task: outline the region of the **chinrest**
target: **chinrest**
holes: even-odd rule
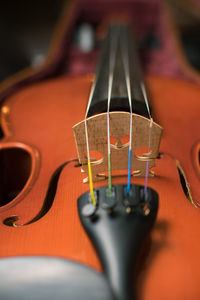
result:
[[[16,257],[12,258],[0,259],[0,272],[1,276],[0,287],[0,300],[48,300],[54,299],[61,300],[111,300],[112,297],[105,279],[103,275],[83,265],[68,260],[51,257]]]

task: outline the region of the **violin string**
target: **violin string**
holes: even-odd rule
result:
[[[131,176],[131,167],[132,147],[132,117],[133,119],[132,104],[131,85],[130,79],[129,60],[127,42],[127,37],[126,35],[126,39],[124,34],[122,34],[122,36],[123,42],[121,39],[121,45],[123,62],[124,68],[126,85],[128,97],[130,113],[130,118],[129,137],[129,145],[128,164],[128,170],[127,183],[127,187],[126,192],[129,197],[130,192]]]
[[[96,206],[96,202],[94,194],[93,181],[92,177],[91,162],[90,158],[89,141],[88,136],[87,121],[85,117],[85,127],[86,143],[87,150],[88,164],[88,177],[90,189],[90,193],[92,201],[92,203],[95,207]]]
[[[87,118],[88,114],[91,104],[94,93],[95,88],[97,80],[97,77],[96,77],[92,84],[91,88],[88,102],[85,115],[85,120]]]
[[[147,95],[144,83],[142,81],[141,83],[141,88],[145,102],[147,110],[149,117],[149,119],[153,119],[152,118],[150,111],[149,105],[147,97]]]
[[[93,96],[95,88],[96,82],[96,80],[95,80],[92,85],[89,98],[87,107],[85,115],[85,121],[84,119],[85,128],[86,146],[87,153],[88,173],[88,178],[90,190],[91,200],[92,198],[92,203],[95,207],[96,205],[96,201],[94,193],[93,181],[92,176],[91,162],[90,155],[89,140],[88,136],[87,119],[88,113]]]
[[[145,180],[144,195],[146,198],[147,190],[148,181],[149,167],[149,161],[147,161],[146,165]],[[148,148],[150,152],[151,142],[151,136],[153,121],[151,117],[150,122],[149,129],[148,144]]]
[[[112,194],[112,190],[111,163],[111,153],[110,134],[110,105],[112,92],[113,82],[114,69],[115,65],[115,61],[117,49],[117,47],[118,31],[116,31],[114,36],[113,37],[110,42],[109,61],[109,67],[108,86],[108,93],[107,112],[107,137],[108,143],[107,141],[108,151],[108,183],[109,195],[111,198]]]
[[[148,144],[148,151],[150,151],[151,147],[152,128],[153,123],[153,119],[151,115],[148,101],[145,87],[143,81],[141,84],[141,88],[145,102],[146,106],[150,121],[149,126]],[[144,196],[146,199],[147,191],[148,180],[149,170],[149,161],[147,161],[146,166],[145,179]]]

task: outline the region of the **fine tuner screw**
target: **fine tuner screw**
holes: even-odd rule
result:
[[[87,203],[82,209],[82,213],[84,217],[88,218],[92,218],[95,214],[97,209],[97,207],[91,203]]]

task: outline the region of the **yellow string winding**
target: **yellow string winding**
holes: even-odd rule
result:
[[[94,206],[96,206],[96,202],[94,194],[93,182],[92,177],[91,163],[89,159],[88,161],[88,172],[90,191],[92,202]]]

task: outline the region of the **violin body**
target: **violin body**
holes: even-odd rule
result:
[[[29,175],[29,179],[18,195],[12,201],[0,207],[1,257],[38,255],[62,257],[89,265],[97,270],[101,270],[101,266],[95,251],[81,225],[77,209],[77,200],[84,192],[88,191],[88,184],[83,184],[83,177],[77,162],[72,160],[76,157],[75,144],[72,129],[73,125],[83,119],[83,112],[87,102],[92,79],[91,75],[84,76],[63,77],[30,86],[16,93],[6,101],[1,111],[2,125],[4,136],[0,144],[1,150],[5,151],[11,148],[20,149],[27,152],[31,159]],[[198,258],[200,247],[198,240],[200,226],[199,217],[199,210],[190,203],[184,194],[180,181],[176,159],[180,162],[190,184],[190,188],[194,203],[198,206],[199,192],[198,186],[199,178],[199,165],[198,160],[199,134],[198,130],[200,123],[198,116],[200,92],[199,87],[192,83],[166,78],[148,77],[147,82],[152,99],[151,104],[155,120],[165,128],[160,150],[162,154],[160,158],[156,160],[155,177],[149,179],[149,186],[158,192],[160,201],[157,222],[152,232],[152,240],[145,259],[142,263],[142,269],[137,279],[137,291],[139,299],[198,299],[200,295],[198,282],[200,266]],[[126,183],[126,178],[113,178],[113,184]],[[144,178],[132,178],[132,183],[143,184]],[[12,170],[16,181],[21,173],[17,170]],[[104,181],[96,183],[94,187],[106,185]],[[54,171],[63,166],[59,173],[57,177]],[[47,196],[50,189],[53,196],[50,200]]]
[[[13,93],[3,87],[4,96],[11,94],[4,102],[1,108],[1,126],[3,133],[0,143],[1,180],[0,185],[0,233],[1,237],[0,258],[22,257],[20,263],[26,261],[26,256],[35,256],[56,257],[86,265],[100,272],[94,276],[94,284],[105,278],[100,276],[105,269],[81,222],[78,212],[78,199],[89,190],[89,183],[82,183],[86,175],[81,172],[81,167],[78,160],[72,127],[83,120],[91,85],[94,79],[93,74],[70,76],[70,71],[67,75],[33,84]],[[197,84],[181,79],[153,76],[146,76],[146,82],[151,100],[152,118],[164,128],[159,155],[156,160],[156,165],[153,169],[155,176],[148,179],[148,186],[158,193],[159,199],[159,209],[156,223],[151,232],[151,239],[146,242],[133,283],[136,288],[137,299],[148,300],[162,299],[187,300],[196,300],[200,298],[199,282],[200,264],[198,257],[200,251],[199,236],[200,225],[199,218],[200,194],[199,190],[200,170],[200,137],[199,133],[200,89]],[[97,12],[95,7],[88,7],[88,15],[93,23],[100,23],[102,15],[106,15],[103,7]],[[132,10],[132,3],[127,1],[126,10],[133,11],[137,23],[140,17],[137,11],[141,11],[142,3],[135,1],[136,10]],[[114,185],[126,184],[127,178],[120,176],[111,178]],[[132,177],[131,184],[144,185],[144,178]],[[107,186],[107,180],[95,182],[95,188]],[[74,22],[77,9],[68,16],[70,23]],[[169,70],[161,65],[161,74],[170,74]],[[85,7],[81,1],[79,11],[84,11]],[[155,1],[152,5],[152,12],[157,7]],[[93,273],[88,272],[89,278],[93,278]],[[40,257],[34,261],[40,264]],[[79,18],[83,21],[86,13]],[[109,291],[105,300],[110,299]],[[118,10],[124,6],[119,4]],[[147,27],[149,20],[145,18]],[[77,273],[80,272],[76,263]],[[162,32],[162,25],[158,31]]]

